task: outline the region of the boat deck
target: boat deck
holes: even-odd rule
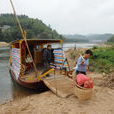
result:
[[[42,74],[43,70],[43,68],[42,67],[44,66],[42,66],[38,67],[37,65],[37,72],[38,70],[37,77],[34,69],[31,69],[28,71],[22,76],[20,78],[22,81],[30,83],[28,82],[37,82],[38,80],[38,76]]]

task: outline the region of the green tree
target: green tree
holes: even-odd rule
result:
[[[29,18],[28,16],[24,15],[18,15],[18,17],[22,26],[23,29],[26,30],[27,34],[27,38],[30,38],[28,39],[32,38],[47,39],[58,39],[62,38],[62,35],[59,35],[56,30],[53,30],[50,25],[48,25],[44,24],[41,20],[37,19]],[[22,35],[21,34],[17,23],[13,15],[11,14],[1,14],[0,17],[0,26],[4,27],[4,25],[7,25],[11,28],[5,29],[4,28],[4,32],[0,31],[0,39],[1,41],[5,41],[9,42],[13,40],[22,39]]]

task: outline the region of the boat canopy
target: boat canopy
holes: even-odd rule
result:
[[[42,44],[55,43],[62,43],[63,41],[63,40],[49,39],[27,39],[27,42],[32,42]],[[12,45],[16,43],[21,43],[26,40],[22,39],[20,40],[16,40],[10,43]]]

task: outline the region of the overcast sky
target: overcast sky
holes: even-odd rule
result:
[[[57,30],[59,33],[64,34],[80,34],[99,33],[114,33],[114,0],[13,0],[17,14],[25,14],[29,16],[29,17],[38,18],[48,25],[50,24],[52,28]],[[0,13],[11,13],[12,11],[12,9],[9,0],[0,0]]]

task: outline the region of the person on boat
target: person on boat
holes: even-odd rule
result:
[[[75,70],[76,70],[76,75],[80,74],[79,73],[87,75],[86,74],[87,70],[89,70],[89,57],[93,55],[93,52],[90,50],[86,50],[84,56],[80,55],[80,57],[78,58]]]
[[[47,47],[48,48],[44,49],[43,54],[43,58],[44,68],[44,72],[50,69],[50,64],[52,60],[52,46],[51,45],[47,45]]]

